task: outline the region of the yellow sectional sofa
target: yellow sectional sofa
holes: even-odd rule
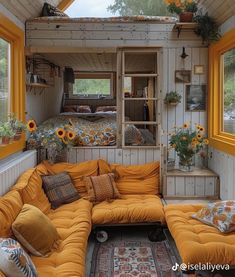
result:
[[[195,213],[206,205],[168,205],[164,207],[167,225],[170,232],[175,241],[178,250],[182,259],[182,262],[188,264],[197,264],[202,263],[221,264],[223,265],[228,264],[234,267],[235,265],[235,232],[224,234],[222,233],[214,227],[204,224],[197,220],[192,218],[191,215]]]
[[[151,163],[146,165],[126,167],[118,165],[110,165],[104,161],[100,160],[89,161],[78,164],[69,164],[63,163],[51,165],[46,161],[36,167],[25,172],[7,194],[0,198],[0,237],[12,237],[11,225],[19,214],[24,204],[30,204],[35,206],[48,216],[58,232],[61,239],[60,247],[52,252],[49,257],[31,257],[35,265],[40,276],[61,277],[74,276],[85,277],[85,264],[87,241],[93,224],[127,223],[160,222],[164,222],[164,210],[160,198],[155,194],[159,193],[159,162]],[[61,172],[68,172],[74,184],[82,198],[71,203],[63,205],[53,211],[42,187],[42,175],[52,174],[56,174]],[[123,197],[110,202],[105,201],[93,206],[93,204],[86,199],[86,189],[82,180],[83,176],[96,176],[100,174],[107,173],[114,168],[119,176],[117,183]],[[4,276],[1,272],[0,276]]]

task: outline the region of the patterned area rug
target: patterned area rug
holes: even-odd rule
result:
[[[141,242],[113,242],[97,243],[93,253],[93,262],[90,276],[93,277],[180,277],[182,276],[180,272],[173,272],[172,267],[176,262],[177,260],[173,252],[170,248],[167,240],[160,242],[149,242],[145,241]]]

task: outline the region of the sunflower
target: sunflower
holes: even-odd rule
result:
[[[207,145],[209,144],[209,140],[208,139],[204,139],[203,142],[206,146]]]
[[[37,128],[36,123],[34,120],[29,120],[27,123],[27,128],[29,132],[34,132],[36,129]]]
[[[197,138],[195,136],[192,140],[192,142],[197,142]]]
[[[204,132],[205,129],[204,129],[201,125],[199,130],[202,132]]]
[[[58,128],[56,131],[56,135],[60,138],[64,138],[65,134],[65,130],[62,128]]]
[[[173,143],[172,148],[176,148],[176,144],[174,144]]]
[[[183,125],[183,129],[184,127],[185,129],[189,127],[188,123],[184,123]]]
[[[200,130],[201,127],[198,123],[196,126],[197,130]]]
[[[200,135],[199,133],[197,136],[197,139],[201,139],[202,137],[201,133]]]
[[[66,133],[66,135],[69,140],[73,140],[74,139],[76,135],[75,135],[74,131],[70,130]]]

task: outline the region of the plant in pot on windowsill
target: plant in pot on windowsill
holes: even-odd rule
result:
[[[10,124],[10,122],[5,122],[0,124],[0,131],[1,143],[2,145],[6,145],[12,142],[14,137],[15,133]]]
[[[164,103],[168,105],[175,106],[179,103],[181,102],[181,100],[182,96],[177,92],[176,91],[172,91],[168,93],[167,93],[164,99]]]
[[[165,0],[166,4],[168,5],[167,8],[170,13],[179,15],[179,21],[182,22],[192,22],[193,16],[197,11],[198,9],[197,5],[197,1],[193,0]]]
[[[171,133],[170,141],[170,145],[176,152],[179,157],[179,169],[183,171],[188,171],[188,172],[192,171],[193,159],[193,158],[197,153],[201,152],[204,147],[209,143],[208,139],[204,137],[204,128],[201,126],[197,124],[195,130],[194,130],[186,123],[181,127],[177,127],[176,126],[175,131],[172,135]]]
[[[13,131],[15,132],[14,139],[14,141],[16,141],[20,140],[21,137],[23,132],[26,130],[26,126],[22,121],[18,120],[14,114],[10,114],[9,117],[9,122]]]

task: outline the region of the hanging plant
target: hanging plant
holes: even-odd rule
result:
[[[195,33],[202,38],[203,43],[211,44],[209,43],[211,43],[219,40],[221,36],[219,30],[219,28],[215,20],[211,17],[207,13],[203,15],[201,11],[194,17],[194,21],[198,23],[198,25],[195,30]]]

